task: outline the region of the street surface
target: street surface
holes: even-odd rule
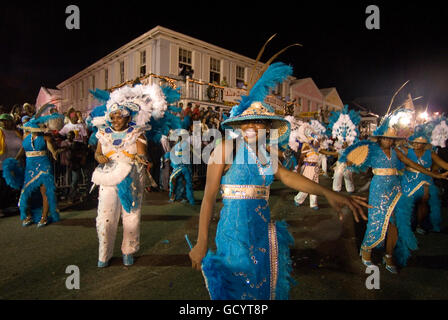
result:
[[[96,209],[95,200],[61,212],[61,221],[42,229],[37,229],[35,224],[23,229],[18,215],[7,215],[0,219],[0,241],[1,245],[0,274],[0,299],[60,299],[205,300],[210,299],[201,273],[192,269],[188,256],[188,247],[183,235],[188,234],[192,243],[196,239],[200,205],[193,206],[179,203],[169,204],[167,192],[146,194],[142,212],[141,235],[141,249],[136,255],[135,264],[130,267],[123,267],[120,250],[122,233],[121,225],[118,230],[114,257],[109,268],[97,269],[98,241],[95,227]],[[309,198],[301,208],[294,207],[293,197],[295,193],[277,181],[272,185],[270,204],[273,219],[286,219],[296,243],[291,251],[294,266],[293,277],[298,283],[291,291],[290,298],[299,300],[322,299],[448,299],[448,222],[447,207],[443,208],[442,232],[418,237],[420,250],[415,252],[408,265],[397,275],[390,274],[380,265],[380,289],[367,290],[365,282],[368,277],[357,253],[366,227],[364,222],[357,224],[348,213],[341,223],[324,198],[319,197],[318,202],[321,209],[316,211],[309,208]],[[80,290],[70,290],[66,289],[66,267],[76,265],[80,271]],[[211,225],[210,244],[212,248],[219,212],[222,204],[219,200],[215,208],[215,217]],[[356,187],[362,186],[366,182],[362,176],[355,175]],[[330,187],[331,179],[321,176],[321,183]],[[379,252],[372,257],[378,265],[383,255]],[[195,191],[196,200],[202,199],[203,191]]]

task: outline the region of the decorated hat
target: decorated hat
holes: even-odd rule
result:
[[[46,132],[50,129],[44,128],[43,125],[47,125],[50,120],[58,119],[62,119],[65,117],[61,114],[57,113],[49,114],[51,115],[41,116],[46,110],[56,107],[55,106],[55,105],[48,103],[44,105],[35,113],[35,114],[31,119],[22,126],[19,126],[22,130],[30,132]]]
[[[12,115],[5,113],[3,114],[1,114],[0,117],[0,121],[4,120],[8,120],[13,121],[14,119]]]
[[[283,82],[286,78],[292,74],[292,67],[280,62],[278,62],[269,66],[268,68],[261,77],[255,84],[248,95],[242,97],[240,104],[232,108],[229,118],[222,122],[223,128],[233,127],[234,128],[238,127],[244,122],[255,120],[263,120],[271,122],[272,124],[271,128],[278,130],[278,140],[279,144],[282,144],[289,139],[290,128],[290,124],[284,117],[276,115],[273,107],[264,102],[265,98],[269,94],[269,90],[275,88],[275,86]]]

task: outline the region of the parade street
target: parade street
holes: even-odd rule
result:
[[[166,192],[145,194],[146,199],[142,209],[141,245],[133,266],[125,267],[122,263],[120,247],[122,234],[120,225],[117,235],[114,257],[109,268],[97,269],[98,243],[95,220],[97,214],[95,200],[61,212],[61,221],[39,229],[34,225],[23,228],[18,215],[10,215],[0,218],[0,241],[3,245],[0,263],[0,299],[61,299],[208,300],[209,296],[201,273],[192,269],[188,254],[189,248],[184,238],[187,233],[193,245],[197,235],[200,205],[193,206],[179,203],[170,204]],[[295,240],[295,244],[291,251],[293,263],[293,276],[297,283],[289,293],[292,300],[325,299],[448,299],[448,273],[448,248],[447,207],[443,208],[441,232],[418,236],[419,250],[414,253],[407,266],[397,275],[390,274],[380,263],[383,253],[374,251],[373,262],[379,265],[380,277],[380,289],[367,289],[365,268],[360,261],[359,246],[365,231],[365,222],[356,223],[348,212],[341,223],[323,197],[318,197],[319,211],[309,209],[309,198],[300,209],[294,205],[293,199],[295,192],[276,181],[272,187],[269,201],[273,219],[287,221],[289,229]],[[71,273],[65,271],[69,265],[79,267],[79,289],[67,290],[66,281]],[[213,250],[214,237],[220,209],[223,204],[218,199],[210,235],[210,246]],[[366,182],[363,176],[355,175],[355,181],[358,188]],[[331,179],[321,176],[321,183],[330,188]],[[203,191],[195,191],[195,199],[202,199]]]

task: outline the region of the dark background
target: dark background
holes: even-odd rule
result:
[[[74,0],[33,3],[12,2],[0,4],[0,38],[2,43],[0,53],[0,103],[8,109],[15,103],[35,102],[40,86],[51,88],[154,27],[159,25],[250,57],[255,58],[263,43],[274,33],[279,33],[264,53],[265,60],[285,46],[297,42],[303,44],[303,48],[293,47],[276,60],[290,63],[294,68],[294,75],[299,78],[312,77],[319,88],[336,87],[344,102],[360,97],[383,96],[390,97],[407,80],[411,80],[401,94],[422,95],[421,103],[429,106],[430,111],[444,111],[448,102],[448,57],[447,53],[448,9],[438,2],[397,2],[391,3],[356,1],[318,2],[296,3],[284,1],[253,2],[217,1],[167,1],[149,2],[125,1],[115,2]],[[69,15],[64,12],[69,4],[79,5],[80,13],[80,30],[67,30],[64,24]],[[369,4],[376,4],[380,10],[380,30],[369,30],[364,26],[368,16],[365,12]],[[385,110],[372,110],[380,113]]]

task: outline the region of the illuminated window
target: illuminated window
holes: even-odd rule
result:
[[[105,79],[104,88],[107,89],[108,87],[108,69],[105,69]]]
[[[245,68],[240,66],[236,66],[236,85],[238,88],[242,88],[244,85],[244,80]]]
[[[120,64],[120,83],[123,83],[125,80],[125,72],[124,61],[121,61]]]
[[[220,60],[214,58],[210,58],[210,83],[220,83],[220,64],[221,64]]]
[[[146,50],[140,52],[140,76],[142,76],[146,75]]]

